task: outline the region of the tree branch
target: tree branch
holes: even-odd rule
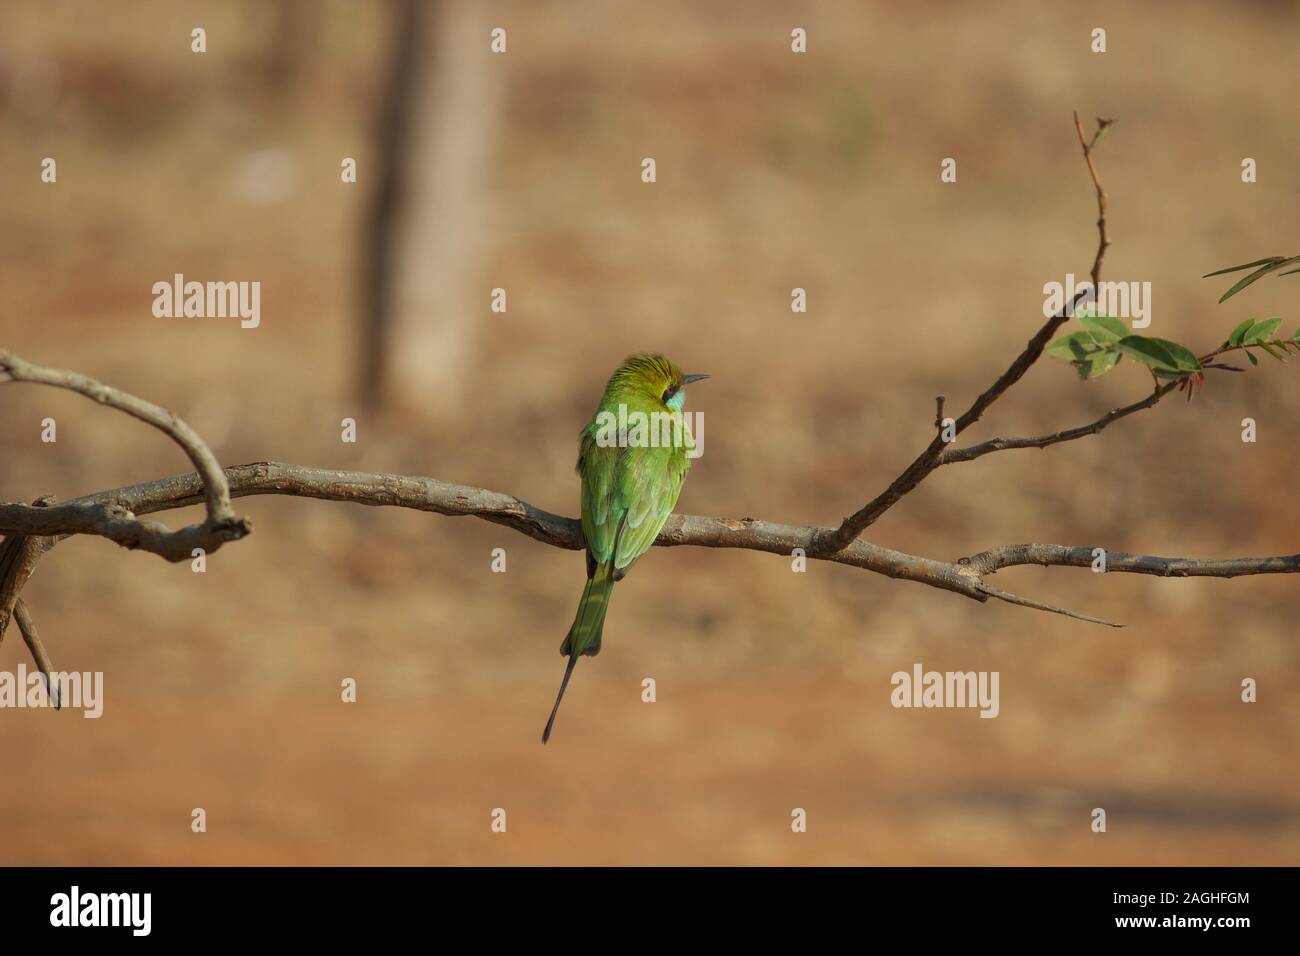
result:
[[[472,516],[509,527],[544,544],[577,551],[585,546],[580,520],[553,514],[507,494],[423,477],[323,469],[278,462],[259,462],[227,468],[224,474],[231,496],[282,495],[407,508],[450,516]],[[49,508],[0,503],[0,533],[57,536],[88,534],[117,540],[123,524],[143,525],[133,514],[148,514],[199,503],[203,486],[198,474],[189,473],[93,494]],[[788,555],[798,548],[807,551],[816,535],[828,529],[784,525],[749,518],[739,519],[671,515],[655,544],[746,549]],[[834,561],[904,580],[914,580],[984,601],[975,576],[954,564],[917,557],[859,541],[854,547],[834,556]],[[172,556],[169,549],[152,547],[157,541],[144,537],[139,546],[171,560],[187,559]]]
[[[1099,234],[1099,243],[1091,272],[1094,293],[1099,288],[1102,265],[1106,251],[1111,244],[1107,234],[1106,211],[1108,197],[1099,179],[1092,157],[1093,150],[1106,130],[1115,120],[1109,119],[1097,118],[1097,128],[1091,140],[1086,139],[1084,130],[1077,111],[1074,111],[1074,120],[1077,133],[1087,167],[1095,188],[1099,215],[1097,222]]]
[[[890,508],[916,487],[939,466],[947,444],[941,434],[937,435],[920,455],[886,489],[856,513],[845,519],[839,527],[826,533],[817,543],[818,557],[832,555],[844,548]],[[1061,325],[1072,316],[1074,306],[1087,294],[1086,289],[1043,325],[1008,369],[955,421],[954,433],[959,434],[978,420],[985,410],[1022,377],[1042,353]]]
[[[1024,564],[1090,567],[1093,560],[1092,548],[1037,544],[1008,545],[954,562],[929,559],[858,540],[836,554],[821,557],[810,550],[818,538],[832,529],[786,525],[747,517],[738,519],[673,514],[655,542],[660,546],[689,546],[753,550],[786,556],[801,548],[807,556],[945,590],[983,603],[989,598],[1096,623],[1111,622],[1006,592],[983,580],[1002,568]],[[322,469],[277,462],[260,462],[226,468],[224,475],[231,496],[278,495],[406,508],[452,516],[471,516],[502,525],[550,546],[576,550],[585,546],[579,520],[556,515],[504,493],[422,477]],[[147,514],[196,504],[203,500],[203,483],[198,474],[189,473],[97,493],[53,507],[0,504],[0,534],[41,535],[52,541],[71,534],[97,535],[115,540],[119,521],[139,521],[119,513]],[[1217,561],[1142,556],[1110,551],[1107,556],[1107,570],[1171,576],[1234,576],[1245,574],[1300,572],[1300,556],[1234,559]],[[104,508],[120,509],[114,519],[102,518]]]
[[[40,558],[55,542],[54,538],[13,534],[0,541],[0,641],[2,641],[10,620],[20,600],[21,591],[33,573]],[[48,506],[54,499],[48,495],[34,500],[32,507],[40,509]]]
[[[1124,572],[1166,577],[1208,577],[1231,578],[1246,575],[1300,572],[1300,555],[1204,560],[1186,558],[1137,555],[1119,551],[1105,551],[1106,572]],[[1050,544],[1017,544],[997,547],[957,562],[979,574],[990,574],[1007,567],[1026,565],[1090,567],[1095,560],[1092,548]]]
[[[251,523],[234,515],[224,474],[215,456],[192,428],[172,413],[156,405],[75,372],[32,365],[4,350],[0,350],[0,382],[13,381],[42,384],[71,390],[99,403],[118,410],[158,428],[179,444],[202,477],[206,517],[205,523],[173,532],[161,525],[136,521],[118,509],[80,506],[73,502],[50,508],[51,512],[64,518],[73,533],[91,526],[126,547],[139,547],[162,555],[173,561],[188,558],[195,547],[214,552],[225,542],[239,539],[251,532]]]

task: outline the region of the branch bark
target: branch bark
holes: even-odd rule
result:
[[[1166,577],[1208,577],[1231,578],[1246,575],[1300,572],[1300,555],[1201,560],[1187,558],[1138,555],[1120,551],[1107,551],[1105,557],[1107,572],[1124,572]],[[1090,567],[1095,559],[1092,548],[1052,544],[1016,544],[997,547],[963,559],[958,562],[980,574],[990,574],[1007,567],[1024,565]]]

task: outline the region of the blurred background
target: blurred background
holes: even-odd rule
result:
[[[931,438],[935,395],[964,410],[1042,323],[1043,283],[1087,275],[1096,246],[1095,204],[1070,115],[1116,117],[1096,156],[1111,205],[1106,279],[1153,283],[1153,333],[1207,352],[1248,315],[1300,324],[1300,278],[1267,278],[1220,306],[1229,281],[1203,272],[1295,249],[1300,197],[1293,84],[1300,6],[1293,2],[1179,5],[742,2],[7,2],[0,14],[0,345],[37,364],[75,369],[167,406],[194,425],[225,465],[261,460],[423,475],[505,491],[558,514],[577,514],[576,436],[624,355],[655,349],[714,379],[690,391],[708,426],[679,511],[833,525],[884,487]],[[1003,571],[998,586],[1126,623],[1114,630],[816,562],[797,575],[786,559],[751,552],[656,548],[616,592],[600,657],[579,667],[549,747],[538,740],[564,664],[557,651],[583,586],[583,559],[482,521],[289,498],[240,498],[256,533],[210,557],[205,575],[92,538],[65,541],[44,559],[25,594],[57,669],[105,672],[104,717],[10,709],[0,713],[0,862],[12,864],[1283,864],[1300,862],[1300,660],[1296,579],[1170,580],[1060,568]],[[1297,369],[1273,364],[1216,376],[1191,406],[1177,396],[1088,440],[945,467],[866,533],[879,544],[948,560],[1000,544],[1038,540],[1192,558],[1295,553],[1300,530],[1294,499]],[[188,470],[181,452],[153,430],[68,392],[11,384],[0,395],[0,499],[65,498]],[[1080,424],[1147,393],[1148,377],[1130,362],[1088,384],[1046,358],[967,437],[1032,434]],[[999,670],[1002,714],[891,708],[889,675],[919,662],[931,670]],[[173,277],[261,282],[261,324],[153,317],[151,286]],[[0,670],[30,662],[16,628],[9,630]],[[1242,677],[1259,680],[1259,703],[1240,703]],[[942,158],[958,159],[957,184],[938,181]],[[1089,832],[1091,808],[1108,810],[1108,833]],[[792,28],[808,30],[808,54],[790,53]],[[791,288],[808,289],[808,313],[791,313]],[[339,701],[344,677],[358,680],[358,703]],[[40,182],[42,158],[57,159],[57,184]],[[793,807],[808,810],[808,833],[791,833]],[[1258,161],[1259,182],[1241,183],[1242,158]],[[193,807],[208,811],[208,832],[190,833]],[[1258,421],[1258,444],[1239,440],[1245,416]],[[489,52],[492,28],[506,29],[507,53]],[[1090,52],[1092,28],[1107,29],[1107,53]],[[642,158],[656,158],[657,183],[640,182]],[[344,417],[358,421],[357,443],[339,441]],[[57,420],[57,444],[39,440],[44,417]],[[496,807],[508,811],[508,833],[489,832]],[[507,290],[508,312],[491,312],[491,289]],[[162,516],[175,527],[200,518],[190,509]],[[658,702],[641,702],[643,678],[657,680]],[[507,549],[508,572],[489,570],[496,547]]]

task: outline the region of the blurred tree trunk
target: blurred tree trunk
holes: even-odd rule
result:
[[[315,0],[279,0],[270,11],[269,40],[265,70],[267,85],[273,94],[283,101],[293,102],[303,81],[304,67],[318,43],[321,11]]]
[[[401,403],[435,415],[456,413],[475,350],[475,328],[488,309],[488,289],[481,289],[478,274],[487,207],[484,176],[495,132],[499,80],[488,57],[489,23],[480,3],[396,0],[393,38],[379,118],[376,182],[364,235],[365,276],[362,283],[362,350],[360,395],[369,408]]]

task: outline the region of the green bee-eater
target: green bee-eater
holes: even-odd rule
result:
[[[568,659],[557,697],[543,734],[543,743],[549,739],[563,695],[579,656],[598,654],[611,588],[652,545],[676,504],[689,467],[694,440],[682,417],[686,384],[709,377],[702,374],[685,375],[664,355],[644,354],[629,357],[611,376],[594,416],[581,433],[577,470],[581,478],[581,521],[586,543],[588,578],[572,626],[559,649]]]

